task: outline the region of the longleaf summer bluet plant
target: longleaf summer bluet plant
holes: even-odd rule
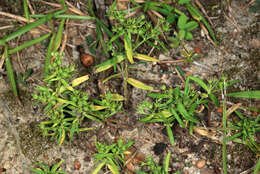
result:
[[[119,111],[122,105],[122,103],[115,98],[116,94],[107,93],[103,98],[97,99],[90,99],[88,95],[75,87],[89,79],[87,75],[72,80],[75,69],[73,65],[67,66],[62,65],[62,54],[57,52],[52,54],[55,58],[53,62],[49,65],[48,72],[44,79],[44,85],[38,86],[36,87],[37,93],[32,96],[37,102],[41,102],[44,106],[44,113],[48,116],[48,120],[40,122],[40,126],[45,136],[50,136],[56,139],[59,145],[61,145],[67,137],[72,140],[74,134],[84,131],[92,130],[94,128],[89,128],[81,127],[81,123],[86,119],[94,120],[101,123],[104,119],[109,117],[113,115]]]

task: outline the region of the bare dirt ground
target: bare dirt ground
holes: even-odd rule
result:
[[[120,122],[116,125],[107,123],[102,125],[93,123],[94,131],[82,133],[75,136],[72,142],[66,143],[59,147],[56,143],[47,137],[43,137],[40,130],[36,125],[45,118],[40,106],[35,107],[31,96],[35,87],[42,80],[39,73],[43,68],[46,48],[45,44],[38,44],[12,56],[13,66],[16,72],[22,72],[24,68],[32,68],[34,72],[26,87],[19,85],[21,98],[23,106],[19,105],[13,97],[6,73],[0,71],[0,168],[6,169],[5,174],[18,174],[30,173],[28,168],[34,166],[33,162],[40,161],[51,166],[61,159],[65,160],[60,168],[70,174],[92,173],[95,164],[92,156],[95,151],[94,139],[96,136],[99,141],[111,143],[116,139],[133,140],[136,151],[142,152],[146,156],[151,156],[156,161],[162,161],[166,155],[166,151],[160,155],[155,155],[153,149],[156,143],[167,143],[167,150],[172,152],[171,168],[175,171],[181,171],[188,174],[220,174],[222,169],[222,152],[221,139],[222,135],[219,125],[221,121],[221,114],[214,109],[204,113],[206,118],[211,113],[212,131],[216,132],[210,136],[204,136],[196,132],[192,135],[186,130],[177,126],[173,127],[176,142],[176,146],[171,146],[163,126],[155,123],[143,124],[138,121],[141,116],[137,112],[137,106],[146,98],[146,92],[136,88],[130,88],[130,103],[124,112],[112,117]],[[200,29],[196,30],[193,40],[185,43],[187,50],[200,50],[200,57],[191,63],[167,64],[167,69],[163,69],[159,64],[136,65],[134,76],[145,81],[158,88],[163,84],[170,86],[180,85],[181,81],[175,70],[176,65],[181,66],[186,73],[194,75],[204,79],[211,77],[219,77],[223,74],[228,75],[229,79],[242,79],[240,83],[234,86],[230,91],[251,90],[260,90],[260,14],[249,12],[249,1],[243,0],[231,0],[231,8],[229,12],[224,1],[212,1],[201,1],[201,2],[213,24],[213,28],[219,42],[219,47],[213,46]],[[87,68],[81,67],[76,46],[82,44],[88,53],[85,38],[96,26],[88,21],[71,21],[68,31],[67,51],[65,61],[71,60],[77,66],[79,75],[90,74],[90,79],[83,88],[91,93],[97,93],[98,86],[95,81],[101,77],[93,73],[94,67]],[[245,145],[233,143],[229,143],[227,152],[228,164],[228,173],[252,173],[252,169],[257,161],[257,156]],[[22,6],[8,4],[8,1],[2,1],[0,5],[0,10],[22,16]],[[161,59],[173,59],[181,54],[179,49],[171,49],[169,53],[154,53]],[[38,14],[51,7],[35,0],[31,1]],[[37,31],[21,37],[19,41],[11,43],[13,47],[19,42],[23,42],[38,35]],[[82,0],[81,2],[75,0],[72,3],[86,14],[84,7],[88,2]],[[104,59],[102,53],[96,53],[95,58],[95,64],[101,63]],[[111,88],[120,89],[120,81],[115,80],[109,84]],[[0,15],[0,27],[12,23]],[[244,106],[257,105],[257,101],[247,101],[241,100]],[[9,30],[5,29],[0,34],[1,39]],[[236,103],[239,101],[230,99],[230,103]],[[205,163],[202,167],[198,167],[198,163]],[[206,127],[202,123],[199,128]],[[74,165],[79,162],[79,168]],[[102,6],[102,1],[98,2]],[[213,5],[217,7],[212,9]]]

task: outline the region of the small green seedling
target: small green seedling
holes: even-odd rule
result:
[[[171,154],[169,151],[164,161],[164,164],[162,166],[156,163],[151,157],[147,157],[146,160],[146,162],[144,162],[141,164],[142,168],[148,168],[145,171],[145,172],[138,170],[134,171],[138,174],[171,174],[169,173],[175,174],[179,174],[182,172],[169,172],[170,158]]]
[[[23,74],[19,72],[17,76],[18,80],[17,78],[18,82],[19,83],[20,83],[25,86],[27,86],[27,84],[26,80],[30,77],[33,72],[33,69],[30,68],[26,70],[25,74]]]
[[[46,75],[44,79],[45,85],[35,87],[38,93],[33,95],[33,97],[37,102],[41,102],[44,106],[44,113],[48,116],[48,120],[40,122],[40,126],[45,136],[50,136],[56,139],[59,145],[60,145],[66,140],[66,136],[71,141],[75,133],[78,133],[84,131],[92,130],[94,128],[87,128],[81,127],[81,123],[86,119],[88,119],[102,123],[103,120],[111,116],[120,111],[122,104],[122,99],[121,95],[108,93],[100,99],[94,99],[90,100],[89,96],[85,93],[75,88],[88,79],[88,75],[73,79],[73,75],[75,70],[75,66],[62,66],[62,53],[53,53],[52,55],[54,58],[53,62],[49,64],[48,70]]]
[[[120,174],[121,170],[121,166],[124,165],[125,161],[124,154],[128,152],[127,149],[135,143],[132,141],[130,141],[127,143],[125,145],[122,139],[117,139],[119,140],[115,143],[110,145],[104,144],[101,143],[96,141],[96,145],[97,153],[92,156],[95,158],[95,162],[99,164],[97,166],[95,169],[92,173],[92,174],[96,174],[105,166],[107,166],[112,173],[115,174]]]
[[[61,161],[51,167],[45,164],[39,162],[35,162],[35,165],[39,166],[36,168],[30,168],[28,169],[34,173],[32,174],[66,174],[68,173],[61,170],[60,169],[61,164],[65,161],[63,160],[61,160]]]
[[[260,153],[260,147],[255,140],[255,137],[254,137],[256,133],[260,132],[260,115],[259,115],[255,118],[249,118],[242,115],[239,111],[235,111],[236,115],[238,116],[240,120],[236,121],[235,122],[235,123],[228,122],[228,129],[233,132],[233,135],[229,137],[226,138],[226,141],[232,141],[245,144],[253,151],[258,154]]]

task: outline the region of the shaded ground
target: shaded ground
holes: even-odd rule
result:
[[[146,95],[145,91],[130,87],[130,103],[125,112],[112,117],[120,121],[118,125],[106,123],[102,125],[92,123],[96,130],[86,133],[81,133],[75,136],[72,142],[59,147],[47,137],[43,137],[36,125],[45,118],[40,107],[34,105],[30,95],[33,91],[35,86],[40,83],[41,77],[39,73],[43,68],[46,45],[38,44],[20,52],[20,59],[24,68],[34,68],[34,73],[26,88],[20,84],[22,107],[17,104],[10,91],[9,82],[5,73],[0,73],[0,155],[0,167],[5,168],[7,174],[29,173],[28,169],[34,161],[40,161],[50,165],[54,164],[60,159],[65,159],[61,169],[71,174],[90,173],[94,165],[92,156],[95,151],[94,138],[102,142],[111,142],[120,137],[126,140],[134,140],[136,149],[148,156],[152,156],[154,160],[161,161],[166,156],[166,152],[158,156],[154,154],[153,148],[156,143],[162,142],[168,145],[166,149],[172,152],[172,168],[187,173],[221,173],[222,165],[221,132],[220,128],[221,116],[215,109],[211,109],[211,129],[217,133],[213,136],[207,137],[197,133],[190,135],[188,131],[177,126],[173,127],[177,145],[171,146],[162,125],[156,124],[142,124],[137,120],[142,116],[136,113],[137,105],[143,101]],[[259,13],[249,13],[248,1],[233,0],[231,3],[232,13],[228,13],[222,1],[206,1],[202,3],[213,23],[220,46],[216,49],[198,29],[193,40],[185,43],[185,47],[190,50],[200,49],[200,57],[192,63],[178,63],[187,73],[192,74],[204,79],[211,77],[219,77],[223,74],[227,74],[230,79],[242,79],[240,83],[234,86],[230,91],[247,90],[260,90],[260,18]],[[93,74],[94,67],[86,69],[80,65],[76,45],[83,44],[87,51],[85,38],[93,29],[93,23],[86,21],[73,21],[68,30],[68,39],[66,58],[71,58],[78,68],[79,75],[90,74],[90,79],[82,88],[90,93],[97,95],[99,86],[96,81],[104,75]],[[147,63],[146,65],[139,64],[135,66],[135,70],[131,75],[159,88],[163,83],[170,87],[180,85],[181,81],[175,71],[176,64],[167,64],[167,70],[163,69],[160,65]],[[245,171],[250,173],[256,162],[257,157],[249,148],[242,144],[228,143],[228,173],[241,173]],[[18,4],[14,10],[11,5],[1,3],[0,11],[6,11],[22,16],[21,8]],[[181,53],[179,49],[172,49],[169,54],[161,53],[154,53],[162,60],[164,56],[171,59]],[[120,93],[121,80],[113,80],[108,87]],[[14,69],[18,72],[22,72],[22,68],[19,64],[18,58],[15,54],[12,58]],[[35,8],[42,12],[46,9],[36,1],[31,1]],[[95,65],[103,61],[103,55],[100,51],[95,57]],[[242,101],[244,106],[257,106],[257,101]],[[30,33],[20,38],[20,43],[32,37],[34,33]],[[197,163],[205,159],[206,163],[202,168],[198,168]],[[81,165],[80,169],[75,168],[74,161],[78,161]],[[6,21],[1,18],[1,26],[8,25]],[[74,4],[83,7],[86,2],[79,4],[75,0]],[[230,99],[234,103],[239,101]],[[4,35],[0,33],[0,39]],[[204,124],[199,125],[202,129]],[[217,7],[212,10],[213,5]],[[10,45],[15,46],[16,42]],[[85,12],[84,8],[80,9]]]

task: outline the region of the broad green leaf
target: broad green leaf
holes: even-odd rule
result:
[[[187,16],[185,15],[181,15],[178,20],[178,21],[177,25],[179,29],[185,29],[185,27],[187,20]]]
[[[194,21],[190,21],[192,22],[188,22],[187,25],[186,23],[183,29],[188,30],[186,31],[190,31],[198,27],[198,23]]]
[[[191,32],[187,31],[185,35],[185,39],[188,40],[189,40],[193,39],[193,36]]]
[[[128,78],[127,81],[128,83],[137,88],[145,90],[153,90],[153,87],[147,85],[143,83],[142,82],[132,78]]]
[[[243,98],[256,99],[260,99],[260,90],[257,90],[253,91],[248,91],[236,92],[227,94],[227,96],[239,98]]]
[[[195,123],[199,123],[199,121],[193,117],[189,115],[183,104],[180,102],[178,102],[177,107],[178,112],[187,120]]]
[[[180,41],[184,39],[186,34],[186,31],[182,29],[180,30],[179,30],[178,34],[178,38]]]
[[[73,80],[72,83],[72,87],[78,86],[80,84],[88,80],[89,78],[89,76],[87,75],[83,76],[82,76]]]
[[[156,58],[148,56],[149,55],[140,54],[136,54],[135,53],[134,58],[147,61],[159,62],[160,60]]]
[[[135,63],[134,62],[133,58],[133,54],[132,45],[130,32],[129,34],[126,34],[125,32],[124,37],[124,42],[126,54],[128,59],[131,64]]]

